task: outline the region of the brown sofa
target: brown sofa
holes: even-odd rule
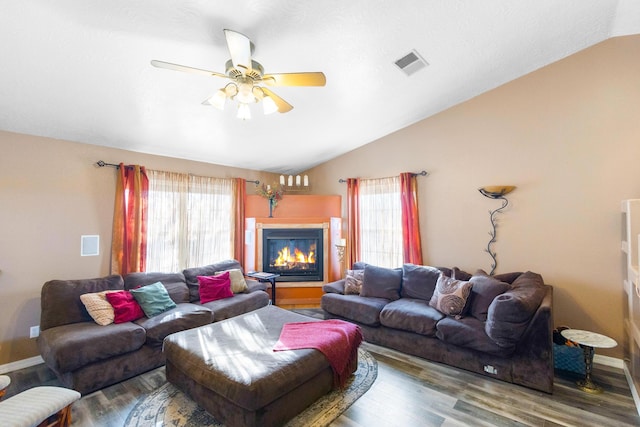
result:
[[[247,279],[248,290],[228,298],[200,304],[197,283],[197,275],[212,275],[216,272],[241,267],[236,260],[228,260],[207,266],[187,269],[180,273],[132,273],[123,277],[116,275],[93,279],[67,280],[52,280],[44,283],[41,294],[41,333],[37,340],[39,350],[47,366],[52,369],[64,385],[85,394],[118,382],[163,365],[165,361],[162,346],[164,338],[172,333],[204,325],[263,307],[269,304],[269,296],[263,283]],[[150,318],[144,317],[135,321],[101,326],[94,322],[80,299],[80,295],[108,290],[127,290],[156,283],[163,284],[176,307]]]
[[[553,389],[554,366],[552,344],[553,317],[552,312],[552,287],[544,284],[542,277],[538,274],[530,272],[489,276],[482,272],[472,275],[456,269],[405,264],[401,269],[387,269],[356,262],[352,269],[364,270],[361,294],[345,294],[345,279],[324,285],[321,306],[325,313],[325,318],[335,318],[354,322],[360,326],[366,341],[494,378],[550,393]],[[461,316],[448,316],[428,304],[441,274],[472,283],[471,292]]]

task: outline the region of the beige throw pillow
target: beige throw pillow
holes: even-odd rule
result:
[[[229,269],[231,270],[220,271],[215,273],[216,276],[225,272],[228,271],[230,276],[231,284],[231,291],[234,293],[240,293],[246,291],[248,287],[243,274],[240,269]]]
[[[105,295],[110,292],[117,292],[115,291],[102,291],[102,292],[82,294],[80,298],[90,316],[93,318],[96,323],[102,326],[108,325],[114,322],[114,310],[112,305],[107,300]]]
[[[362,287],[363,280],[364,274],[364,270],[347,270],[346,274],[345,283],[345,295],[353,294],[358,295],[360,294]]]

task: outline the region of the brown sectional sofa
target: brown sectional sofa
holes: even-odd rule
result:
[[[552,312],[552,287],[545,284],[539,274],[528,272],[489,276],[481,272],[473,275],[454,269],[406,264],[400,269],[387,269],[356,262],[353,270],[365,270],[361,294],[345,294],[345,279],[324,285],[321,306],[325,313],[325,318],[335,318],[354,322],[360,326],[366,341],[494,378],[550,393],[553,389],[554,366],[552,344],[553,317]],[[440,274],[472,283],[471,292],[462,316],[448,316],[429,305]]]
[[[269,305],[269,296],[263,283],[247,279],[248,290],[233,297],[199,304],[197,275],[212,275],[216,272],[241,267],[236,260],[228,260],[207,266],[187,269],[180,273],[132,273],[123,277],[116,275],[93,279],[69,280],[54,280],[44,283],[41,294],[41,333],[37,340],[38,347],[46,365],[54,372],[65,386],[86,394],[163,365],[165,361],[162,346],[165,337],[173,333],[205,325]],[[128,290],[152,284],[158,282],[163,284],[176,307],[150,318],[144,317],[135,321],[102,326],[93,321],[80,299],[80,295],[108,290]]]

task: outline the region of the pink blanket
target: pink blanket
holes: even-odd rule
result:
[[[313,322],[300,322],[284,324],[279,340],[274,347],[274,351],[278,351],[313,348],[321,351],[327,358],[334,372],[334,385],[338,387],[343,388],[347,380],[357,363],[357,350],[363,339],[360,327],[342,320],[325,320]]]

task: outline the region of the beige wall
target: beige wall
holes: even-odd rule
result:
[[[476,189],[484,185],[507,184],[518,186],[509,196],[510,206],[499,216],[498,240],[494,247],[498,255],[498,272],[529,270],[541,273],[547,282],[555,286],[555,324],[592,330],[609,335],[623,344],[623,308],[620,200],[640,197],[640,36],[611,39],[397,132],[309,171],[315,189],[325,193],[346,195],[345,184],[338,184],[338,178],[357,177],[369,178],[395,175],[401,172],[427,170],[430,176],[419,178],[420,218],[425,264],[460,267],[473,272],[477,267],[490,271],[490,257],[484,250],[489,239],[489,210],[500,206],[500,202],[482,197]],[[623,357],[620,344],[616,349],[597,351],[608,356]]]
[[[518,187],[509,197],[511,204],[498,219],[498,272],[529,269],[541,273],[555,288],[555,323],[606,333],[622,343],[622,302],[620,200],[640,197],[640,71],[640,36],[609,40],[404,129],[309,171],[315,193],[345,195],[345,186],[336,180],[348,177],[379,177],[426,169],[431,175],[418,178],[425,264],[490,269],[490,258],[484,251],[490,229],[488,211],[500,205],[478,194],[478,186],[509,183]],[[143,164],[150,168],[216,176],[266,180],[264,173],[5,132],[0,132],[0,349],[0,365],[38,355],[34,340],[28,338],[30,326],[39,324],[39,292],[45,280],[95,277],[108,274],[115,169],[94,167],[96,160]],[[100,257],[80,257],[80,235],[100,234]],[[620,348],[598,352],[615,357],[623,356]]]
[[[265,174],[260,172],[155,156],[113,149],[0,131],[0,365],[38,355],[34,339],[29,339],[29,328],[40,323],[40,290],[43,283],[51,279],[72,279],[98,277],[109,274],[111,233],[116,176],[116,168],[96,168],[95,161],[102,160],[109,163],[141,164],[151,169],[185,172],[208,176],[225,177],[239,177],[264,180]],[[80,235],[98,234],[100,238],[100,255],[95,257],[80,257]],[[249,184],[246,192],[251,192],[254,184]]]

